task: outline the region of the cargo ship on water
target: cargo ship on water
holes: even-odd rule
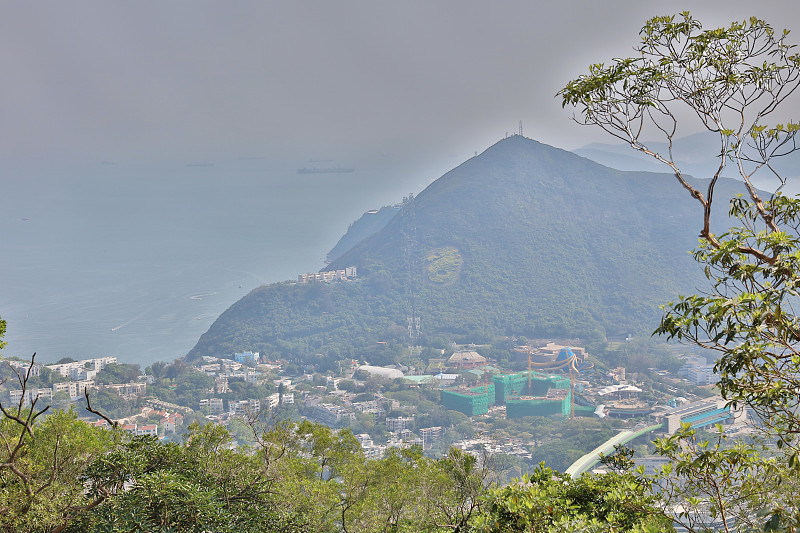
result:
[[[355,168],[351,167],[335,167],[321,168],[314,167],[310,168],[303,168],[297,169],[297,174],[316,174],[339,173],[351,173],[355,172]]]

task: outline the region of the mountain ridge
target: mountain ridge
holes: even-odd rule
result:
[[[188,355],[192,357],[248,349],[308,359],[320,352],[325,357],[364,353],[391,360],[408,341],[408,318],[420,317],[422,344],[439,345],[452,339],[485,341],[508,335],[598,335],[653,331],[660,315],[658,306],[703,282],[700,271],[686,252],[694,246],[702,215],[686,192],[667,174],[617,171],[560,149],[517,135],[504,139],[443,175],[405,205],[387,224],[341,254],[326,269],[358,266],[360,282],[310,286],[275,285],[257,288],[222,314]],[[731,195],[736,182],[724,181],[718,187],[719,197]],[[377,341],[396,347],[381,355],[375,346]]]

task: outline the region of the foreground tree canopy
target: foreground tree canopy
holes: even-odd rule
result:
[[[797,479],[800,424],[800,349],[800,320],[795,311],[800,283],[800,200],[780,194],[787,178],[780,173],[780,159],[796,151],[798,124],[775,118],[779,105],[796,90],[800,81],[800,60],[785,30],[777,33],[769,24],[756,18],[708,31],[687,12],[675,17],[653,17],[642,29],[636,57],[590,66],[589,73],[570,82],[559,92],[564,106],[575,106],[577,123],[596,126],[668,166],[681,186],[698,202],[702,217],[699,245],[694,254],[712,285],[707,292],[683,297],[667,305],[657,333],[716,351],[720,391],[735,406],[751,408],[768,443],[788,448],[789,479]],[[756,507],[769,519],[765,528],[776,530],[798,524],[798,495],[789,491],[786,499],[771,500],[765,495],[786,481],[784,466],[757,454],[752,447],[723,446],[724,436],[715,444],[695,441],[692,430],[685,428],[677,438],[660,443],[661,452],[678,462],[674,474],[686,480],[680,487],[694,490],[683,509],[694,507],[722,517],[745,531]],[[673,151],[678,131],[695,132],[698,126],[716,135],[719,143],[718,166],[702,191],[689,184]],[[736,177],[742,184],[742,194],[728,200],[733,227],[716,234],[710,224],[716,186],[722,177]],[[770,194],[756,188],[755,178],[770,178],[776,187]],[[756,477],[772,486],[757,488]],[[738,508],[726,516],[725,505]]]
[[[796,346],[800,338],[800,324],[793,308],[798,288],[800,201],[779,194],[787,179],[778,172],[779,159],[797,150],[797,123],[767,124],[781,102],[794,92],[800,82],[800,59],[787,41],[788,31],[777,33],[765,22],[755,18],[723,28],[706,30],[686,12],[680,17],[656,17],[642,29],[642,44],[637,47],[640,57],[616,60],[609,66],[593,65],[588,74],[572,81],[560,92],[564,104],[578,107],[578,122],[595,125],[670,166],[676,178],[699,204],[703,214],[700,243],[695,255],[713,284],[709,294],[689,296],[669,305],[658,332],[716,350],[721,354],[716,368],[721,377],[720,386],[726,398],[751,406],[787,440],[800,431],[796,415],[800,355]],[[672,151],[679,115],[687,110],[719,140],[719,165],[703,192],[689,185]],[[716,184],[723,174],[740,178],[745,195],[730,199],[730,215],[739,224],[716,235],[709,226]],[[761,172],[778,179],[776,192],[764,198],[754,184],[755,174]],[[661,134],[668,149],[659,151],[648,145],[643,136]]]

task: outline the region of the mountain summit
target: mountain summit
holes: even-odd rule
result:
[[[658,306],[701,283],[700,271],[687,252],[694,247],[701,222],[701,212],[670,174],[617,171],[562,150],[516,135],[503,140],[439,178],[414,198],[408,198],[387,224],[338,256],[325,270],[358,267],[358,281],[323,284],[275,284],[257,288],[222,314],[190,353],[189,357],[250,349],[303,359],[319,354],[361,357],[380,346],[408,344],[409,318],[415,331],[417,317],[423,346],[428,341],[482,342],[506,335],[545,336],[581,336],[653,331],[660,315]],[[718,198],[733,194],[734,182],[721,183]]]

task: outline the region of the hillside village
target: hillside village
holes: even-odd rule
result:
[[[179,360],[169,365],[159,362],[141,371],[137,365],[119,364],[114,356],[29,366],[32,378],[24,400],[12,379],[4,381],[1,402],[29,403],[35,399],[62,407],[76,407],[86,422],[100,427],[108,423],[82,410],[87,392],[94,407],[112,413],[124,430],[136,435],[153,435],[165,440],[178,440],[191,422],[210,422],[228,427],[243,445],[254,440],[250,424],[283,418],[306,418],[335,428],[350,427],[368,457],[381,457],[388,448],[418,445],[427,453],[439,456],[452,446],[476,453],[488,452],[517,458],[521,463],[536,463],[538,451],[554,445],[553,427],[574,433],[591,426],[599,434],[612,436],[629,429],[660,425],[659,431],[668,434],[676,431],[681,421],[691,421],[698,430],[720,423],[740,426],[748,413],[730,409],[707,384],[713,379],[713,367],[696,355],[678,353],[683,364],[675,371],[655,368],[632,372],[621,366],[608,368],[583,347],[549,341],[529,342],[509,350],[513,368],[502,368],[497,360],[481,355],[489,346],[453,346],[419,366],[378,366],[343,360],[339,372],[318,373],[311,367],[299,368],[289,361],[269,360],[256,352],[238,352],[226,357],[203,356],[190,366]],[[29,371],[26,361],[5,359],[6,373]],[[601,443],[595,438],[574,449],[586,453]],[[637,440],[646,453],[648,437]],[[537,423],[552,430],[536,432]]]

